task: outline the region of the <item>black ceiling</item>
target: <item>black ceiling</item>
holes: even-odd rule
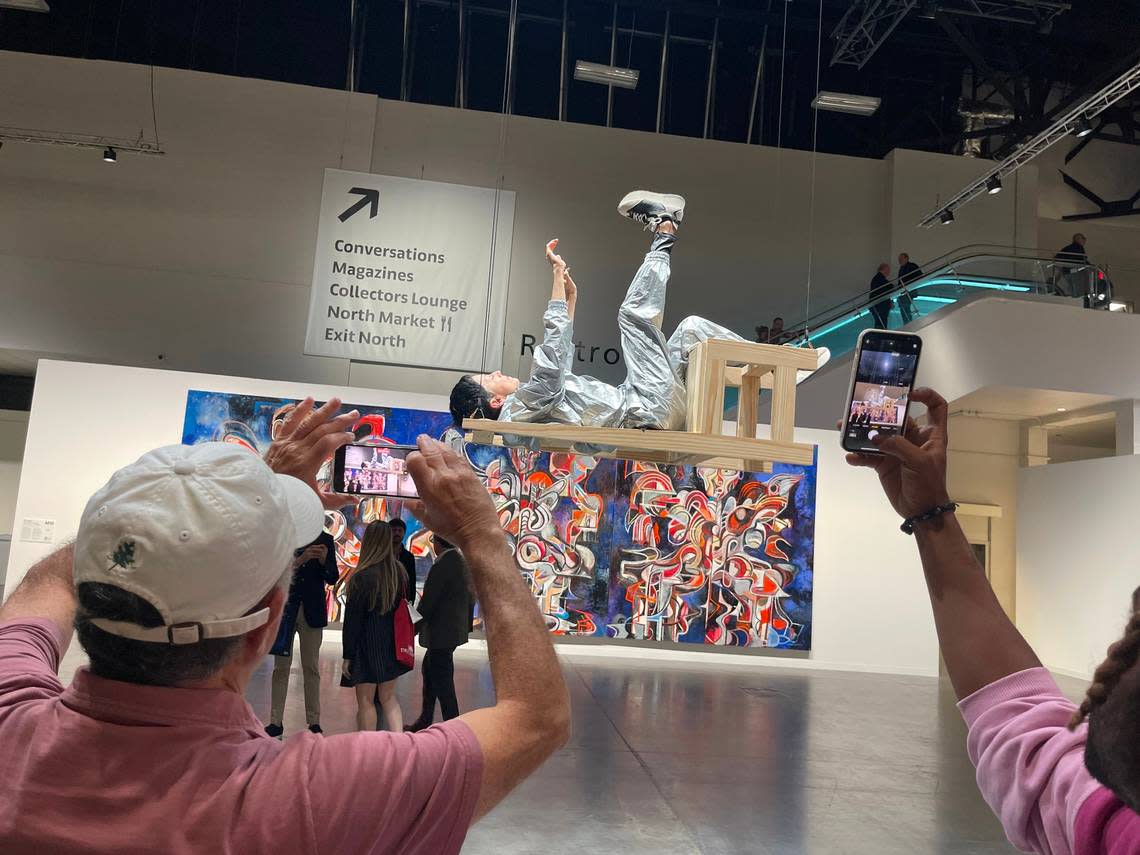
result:
[[[660,34],[669,7],[673,35],[666,86],[664,131],[697,137],[704,134],[709,48],[719,8],[718,63],[709,136],[743,143],[747,136],[760,44],[766,44],[764,80],[758,94],[752,142],[811,149],[821,4],[823,11],[821,89],[882,96],[882,110],[871,120],[821,113],[817,147],[826,152],[878,157],[896,147],[953,151],[963,130],[956,107],[970,60],[937,23],[912,13],[863,70],[828,66],[833,45],[828,35],[851,3],[835,0],[622,0],[618,6],[619,29]],[[336,88],[346,87],[350,28],[350,0],[50,0],[50,15],[0,10],[0,49],[143,63]],[[992,71],[1024,95],[1026,107],[1012,135],[1024,135],[1046,120],[1047,96],[1056,86],[1088,88],[1136,60],[1140,41],[1140,0],[1071,0],[1073,9],[1058,18],[1049,34],[1021,25],[956,16],[955,22]],[[513,111],[526,116],[558,117],[562,0],[520,0]],[[451,105],[456,101],[458,50],[458,0],[412,0],[407,84],[413,101]],[[467,0],[469,50],[466,107],[499,112],[503,106],[509,0]],[[356,0],[362,35],[358,89],[388,98],[401,97],[405,0]],[[615,91],[613,125],[653,131],[657,120],[660,38],[621,34],[617,44],[617,64],[639,68],[643,77],[636,91]],[[569,0],[568,58],[609,62],[613,4],[607,0]],[[570,122],[606,123],[606,89],[595,84],[570,82],[565,113]]]

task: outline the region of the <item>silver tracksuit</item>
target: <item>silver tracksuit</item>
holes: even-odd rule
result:
[[[544,315],[544,341],[535,351],[531,377],[505,400],[498,420],[520,422],[551,422],[600,427],[684,429],[686,418],[685,378],[689,352],[698,342],[713,338],[745,341],[741,336],[703,318],[691,316],[682,321],[668,340],[662,335],[661,326],[670,271],[670,248],[675,237],[659,233],[631,283],[617,316],[628,376],[622,384],[616,387],[589,376],[576,375],[572,370],[574,351],[572,326],[564,300],[551,300]]]

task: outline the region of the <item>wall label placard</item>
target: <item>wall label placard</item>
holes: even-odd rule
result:
[[[21,522],[20,540],[25,542],[48,543],[54,543],[55,519],[24,517]]]
[[[325,172],[305,349],[305,354],[438,369],[477,371],[498,365],[501,360],[514,204],[514,192],[330,169]]]

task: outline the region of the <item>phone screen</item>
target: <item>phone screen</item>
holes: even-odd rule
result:
[[[338,493],[366,495],[378,495],[406,499],[418,498],[418,491],[406,465],[406,457],[416,449],[412,446],[394,446],[350,444],[339,448],[334,459],[333,476],[333,490]]]
[[[851,393],[844,420],[843,447],[849,451],[878,453],[873,441],[877,436],[887,437],[901,433],[905,426],[921,349],[921,339],[914,334],[868,331],[862,335],[857,354]]]

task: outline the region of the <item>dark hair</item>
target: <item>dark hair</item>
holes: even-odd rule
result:
[[[407,524],[403,519],[399,517],[395,517],[388,522],[389,525],[393,527],[398,527],[403,528],[406,532],[407,528]]]
[[[1140,747],[1136,742],[1135,735],[1140,719],[1140,674],[1135,667],[1140,654],[1140,588],[1133,595],[1133,611],[1122,638],[1110,646],[1106,659],[1096,670],[1086,696],[1070,723],[1070,729],[1075,728],[1087,718],[1090,724],[1085,749],[1085,764],[1095,778],[1111,790],[1134,811],[1140,811]]]
[[[77,585],[78,607],[74,623],[79,642],[89,658],[92,673],[101,678],[136,684],[159,686],[174,686],[204,679],[216,673],[229,662],[239,648],[242,637],[206,639],[190,646],[128,639],[104,631],[91,622],[95,618],[135,623],[143,627],[160,627],[165,621],[153,605],[135,594],[105,583],[85,582]],[[260,602],[252,611],[265,607]]]
[[[479,412],[483,418],[498,419],[499,409],[494,407],[491,402],[491,397],[483,387],[473,379],[473,375],[465,375],[456,383],[451,392],[449,409],[454,423],[457,427],[462,425],[463,420],[472,417]]]

